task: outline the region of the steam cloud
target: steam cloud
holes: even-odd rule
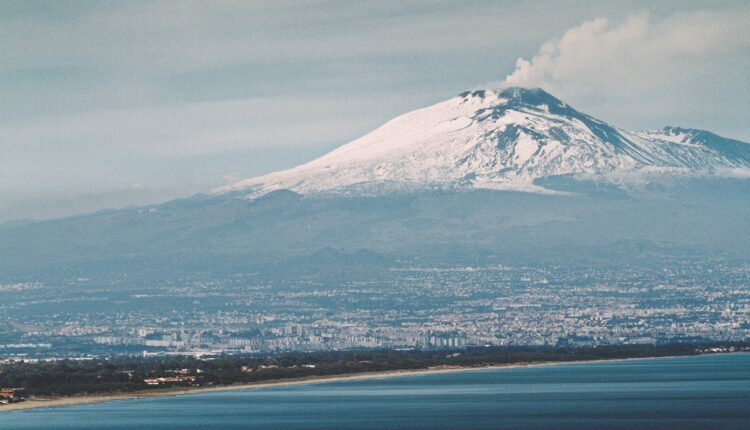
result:
[[[583,23],[566,31],[561,38],[544,43],[530,60],[518,58],[515,70],[496,86],[542,87],[562,97],[572,97],[577,100],[593,97],[624,103],[645,97],[658,103],[660,98],[714,81],[731,82],[734,76],[742,82],[747,80],[737,68],[742,68],[750,54],[750,38],[746,27],[750,21],[750,14],[746,10],[731,12],[694,11],[674,14],[657,22],[645,14],[633,16],[616,25],[604,18],[597,18]]]

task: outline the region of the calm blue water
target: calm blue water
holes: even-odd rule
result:
[[[399,377],[201,394],[178,397],[123,401],[0,414],[0,429],[351,429],[454,429],[458,428],[533,429],[750,429],[750,354],[721,355],[587,364],[576,364]]]

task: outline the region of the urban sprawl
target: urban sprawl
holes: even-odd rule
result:
[[[716,262],[675,262],[646,270],[635,268],[580,268],[487,266],[483,267],[394,267],[373,281],[263,281],[254,274],[242,274],[222,279],[182,279],[146,285],[132,285],[128,279],[113,278],[105,282],[80,277],[55,285],[39,281],[0,284],[0,315],[4,315],[0,345],[0,360],[39,360],[59,358],[84,358],[109,354],[154,355],[176,354],[202,356],[226,353],[261,353],[379,348],[460,348],[469,346],[546,345],[583,346],[701,340],[746,340],[750,338],[750,267]]]

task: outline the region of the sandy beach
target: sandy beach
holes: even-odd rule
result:
[[[120,393],[56,397],[40,397],[28,399],[22,402],[9,404],[0,406],[0,413],[33,409],[68,406],[82,404],[89,404],[121,400],[187,395],[202,393],[239,390],[258,388],[290,386],[296,385],[379,378],[414,375],[469,371],[500,368],[511,368],[560,364],[584,363],[580,362],[554,362],[514,363],[503,365],[472,367],[438,367],[426,369],[357,373],[340,375],[314,376],[303,378],[265,381],[253,383],[204,387],[167,388]]]
[[[466,367],[436,367],[424,369],[358,373],[339,375],[313,376],[304,378],[265,381],[252,383],[204,387],[169,388],[138,391],[123,393],[102,394],[28,399],[22,402],[0,406],[0,413],[34,409],[98,403],[121,400],[138,399],[196,394],[214,392],[241,390],[257,388],[278,387],[308,384],[325,383],[341,381],[383,378],[401,376],[473,371],[555,365],[564,365],[651,359],[668,358],[675,358],[670,356],[661,357],[644,357],[592,360],[555,362],[512,363],[488,366]]]

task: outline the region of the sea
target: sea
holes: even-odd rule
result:
[[[0,413],[0,429],[306,429],[638,429],[750,429],[750,353],[734,353],[697,356],[564,364],[410,375],[195,394],[172,397],[112,401],[104,403]]]

